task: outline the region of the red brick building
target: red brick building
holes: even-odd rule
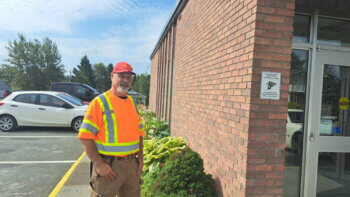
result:
[[[206,171],[215,177],[218,196],[242,196],[263,197],[286,196],[350,196],[350,138],[350,128],[347,123],[350,92],[350,41],[350,2],[345,0],[183,0],[179,0],[151,56],[152,66],[151,70],[150,107],[156,114],[170,124],[172,135],[185,138],[191,147],[201,155],[204,161]]]

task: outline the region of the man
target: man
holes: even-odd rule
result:
[[[9,90],[5,90],[3,94],[3,98],[7,97],[10,93],[10,91]]]
[[[110,75],[112,83],[111,89],[92,100],[88,108],[80,128],[78,138],[80,139],[86,153],[91,160],[90,179],[90,188],[91,196],[97,197],[98,196],[108,197],[112,196],[125,197],[133,197],[140,196],[140,186],[143,163],[143,137],[144,133],[141,121],[136,108],[132,99],[127,93],[131,85],[132,75],[135,75],[131,66],[125,62],[118,62]]]

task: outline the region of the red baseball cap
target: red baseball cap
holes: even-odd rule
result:
[[[133,71],[133,69],[131,65],[126,62],[118,62],[115,66],[112,72],[115,73],[123,73],[128,72],[134,75],[136,75]]]

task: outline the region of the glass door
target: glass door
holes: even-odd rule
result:
[[[350,116],[349,112],[350,88],[350,52],[321,50],[316,53],[316,62],[311,75],[310,96],[310,103],[308,111],[306,150],[305,159],[305,183],[303,196],[317,197],[330,196],[334,197],[339,196],[350,196]]]

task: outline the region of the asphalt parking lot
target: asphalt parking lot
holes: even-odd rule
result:
[[[0,131],[0,197],[16,196],[35,197],[48,196],[71,166],[79,157],[84,152],[79,140],[76,137],[77,133],[73,132],[70,128],[49,128],[27,127],[25,128],[19,128],[10,132],[4,132]]]

